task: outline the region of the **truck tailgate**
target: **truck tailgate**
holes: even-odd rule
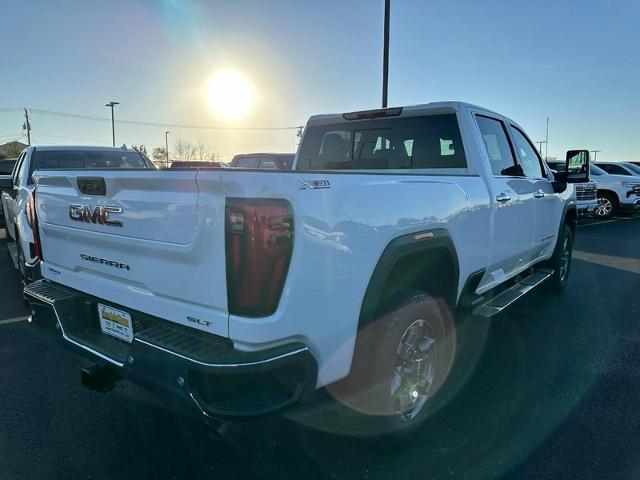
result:
[[[224,244],[224,194],[209,184],[206,207],[202,213],[198,211],[199,194],[195,171],[152,171],[148,170],[84,171],[47,171],[36,175],[37,189],[36,200],[43,256],[42,272],[44,277],[116,304],[219,335],[228,336],[228,322]],[[105,186],[104,194],[86,195],[96,192],[83,187],[88,183],[94,186]]]

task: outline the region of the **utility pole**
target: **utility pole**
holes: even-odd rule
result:
[[[538,142],[534,142],[539,145],[539,151],[541,157],[542,155],[542,144],[546,144],[546,141],[536,141]]]
[[[166,163],[167,168],[169,165],[169,159],[168,140],[168,134],[171,132],[169,131],[165,131],[165,145]]]
[[[115,137],[114,116],[114,107],[120,103],[118,102],[112,101],[104,105],[111,108],[111,113],[112,133],[112,146],[115,147]]]
[[[546,128],[545,147],[545,161],[548,157],[548,145],[549,125],[549,119],[547,116],[546,121]]]
[[[590,152],[594,154],[593,162],[595,163],[597,158],[597,153],[602,151],[600,150],[593,150]]]
[[[23,130],[26,130],[27,133],[28,145],[31,146],[31,140],[30,136],[31,126],[30,124],[28,112],[26,108],[24,108],[24,111],[25,121],[23,125]]]
[[[389,57],[389,36],[390,14],[390,0],[385,0],[384,27],[383,54],[383,75],[382,98],[382,108],[387,108],[388,92],[388,79]]]

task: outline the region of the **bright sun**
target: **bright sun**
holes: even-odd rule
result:
[[[214,73],[209,77],[206,87],[206,93],[208,102],[211,108],[219,114],[225,117],[232,118],[238,118],[248,113],[251,109],[255,100],[255,93],[254,88],[251,82],[245,75],[238,71],[230,69],[225,69]]]

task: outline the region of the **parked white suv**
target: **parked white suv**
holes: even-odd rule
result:
[[[597,190],[597,185],[592,179],[591,181],[575,184],[575,188],[578,212],[579,216],[593,216],[598,207]],[[555,174],[565,171],[565,162],[555,161],[547,161],[548,166],[550,167]]]
[[[610,174],[605,171],[596,165],[592,164],[590,168],[591,179],[597,183],[598,206],[595,211],[595,215],[602,218],[609,218],[619,214],[629,214],[640,209],[640,176]]]
[[[554,178],[522,128],[503,115],[465,103],[447,102],[407,107],[318,116],[309,119],[292,171],[223,169],[215,170],[37,171],[35,198],[44,280],[26,286],[25,295],[33,304],[32,324],[47,328],[98,364],[82,373],[85,386],[108,391],[118,377],[126,377],[180,400],[208,416],[238,417],[270,413],[299,401],[325,386],[362,416],[370,434],[415,428],[426,417],[462,346],[456,334],[456,311],[465,309],[485,318],[496,314],[542,283],[559,292],[568,284],[577,213],[573,182],[588,180],[588,151],[568,152],[569,173]]]
[[[16,268],[20,271],[24,284],[39,278],[39,260],[40,256],[33,212],[33,197],[35,186],[32,173],[36,170],[59,169],[132,168],[154,168],[152,163],[142,154],[134,150],[122,148],[75,146],[33,146],[25,149],[20,155],[13,169],[11,176],[0,178],[0,192],[4,215],[4,224],[7,231],[8,247]]]

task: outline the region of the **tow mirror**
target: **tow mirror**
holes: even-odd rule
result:
[[[566,161],[565,165],[566,179],[566,183],[583,183],[589,181],[589,169],[590,165],[589,158],[589,150],[571,150],[566,152]]]

